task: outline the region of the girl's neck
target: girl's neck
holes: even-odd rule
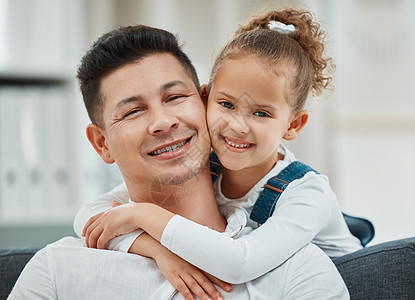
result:
[[[284,155],[277,153],[276,159],[269,160],[259,164],[246,168],[239,170],[230,170],[222,167],[222,176],[221,189],[224,196],[231,199],[235,199],[240,198],[247,194],[262,178],[268,174],[275,165],[278,160],[284,159]]]

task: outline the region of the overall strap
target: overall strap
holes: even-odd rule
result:
[[[221,164],[216,154],[212,151],[210,154],[209,159],[210,169],[212,181],[213,184],[215,182],[220,173],[222,165]]]
[[[290,183],[295,180],[303,177],[307,173],[311,171],[317,172],[313,169],[307,165],[299,161],[295,161],[290,164],[274,177],[270,178],[264,186],[264,188],[254,206],[250,216],[250,219],[262,225],[273,213],[275,209],[276,204],[280,196],[288,185]]]

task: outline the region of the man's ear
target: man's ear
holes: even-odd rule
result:
[[[207,85],[205,84],[203,84],[200,88],[200,94],[203,104],[204,102],[205,107],[207,106],[208,96],[209,96],[208,89]]]
[[[283,137],[286,140],[294,140],[305,126],[308,120],[309,115],[308,111],[303,110],[303,111],[298,112],[290,122],[290,126],[287,130]]]
[[[87,126],[86,131],[87,137],[89,141],[95,150],[107,164],[111,164],[115,162],[113,158],[112,158],[106,142],[106,137],[105,132],[102,128],[95,124],[92,124],[92,123]]]

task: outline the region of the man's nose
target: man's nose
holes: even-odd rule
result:
[[[172,128],[177,128],[179,123],[179,121],[176,114],[164,108],[158,108],[151,113],[151,119],[149,125],[149,133],[153,135],[154,134],[165,133],[169,132]]]

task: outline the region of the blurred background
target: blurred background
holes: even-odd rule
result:
[[[371,244],[415,235],[415,111],[413,88],[415,84],[415,18],[415,2],[411,0],[347,0],[343,1],[315,0],[309,1],[193,0],[0,0],[0,247],[19,246],[43,246],[66,235],[73,235],[72,222],[77,211],[82,205],[123,182],[116,165],[105,165],[86,140],[85,127],[89,122],[75,78],[76,69],[82,56],[92,42],[103,33],[121,25],[142,24],[163,28],[177,34],[197,69],[202,83],[206,83],[213,60],[220,47],[231,37],[238,24],[245,22],[249,15],[268,9],[286,6],[311,9],[329,35],[328,53],[334,58],[337,68],[333,92],[316,99],[309,99],[310,120],[302,134],[294,141],[286,144],[296,155],[299,160],[328,175],[344,212],[369,219],[374,223],[376,234]]]

